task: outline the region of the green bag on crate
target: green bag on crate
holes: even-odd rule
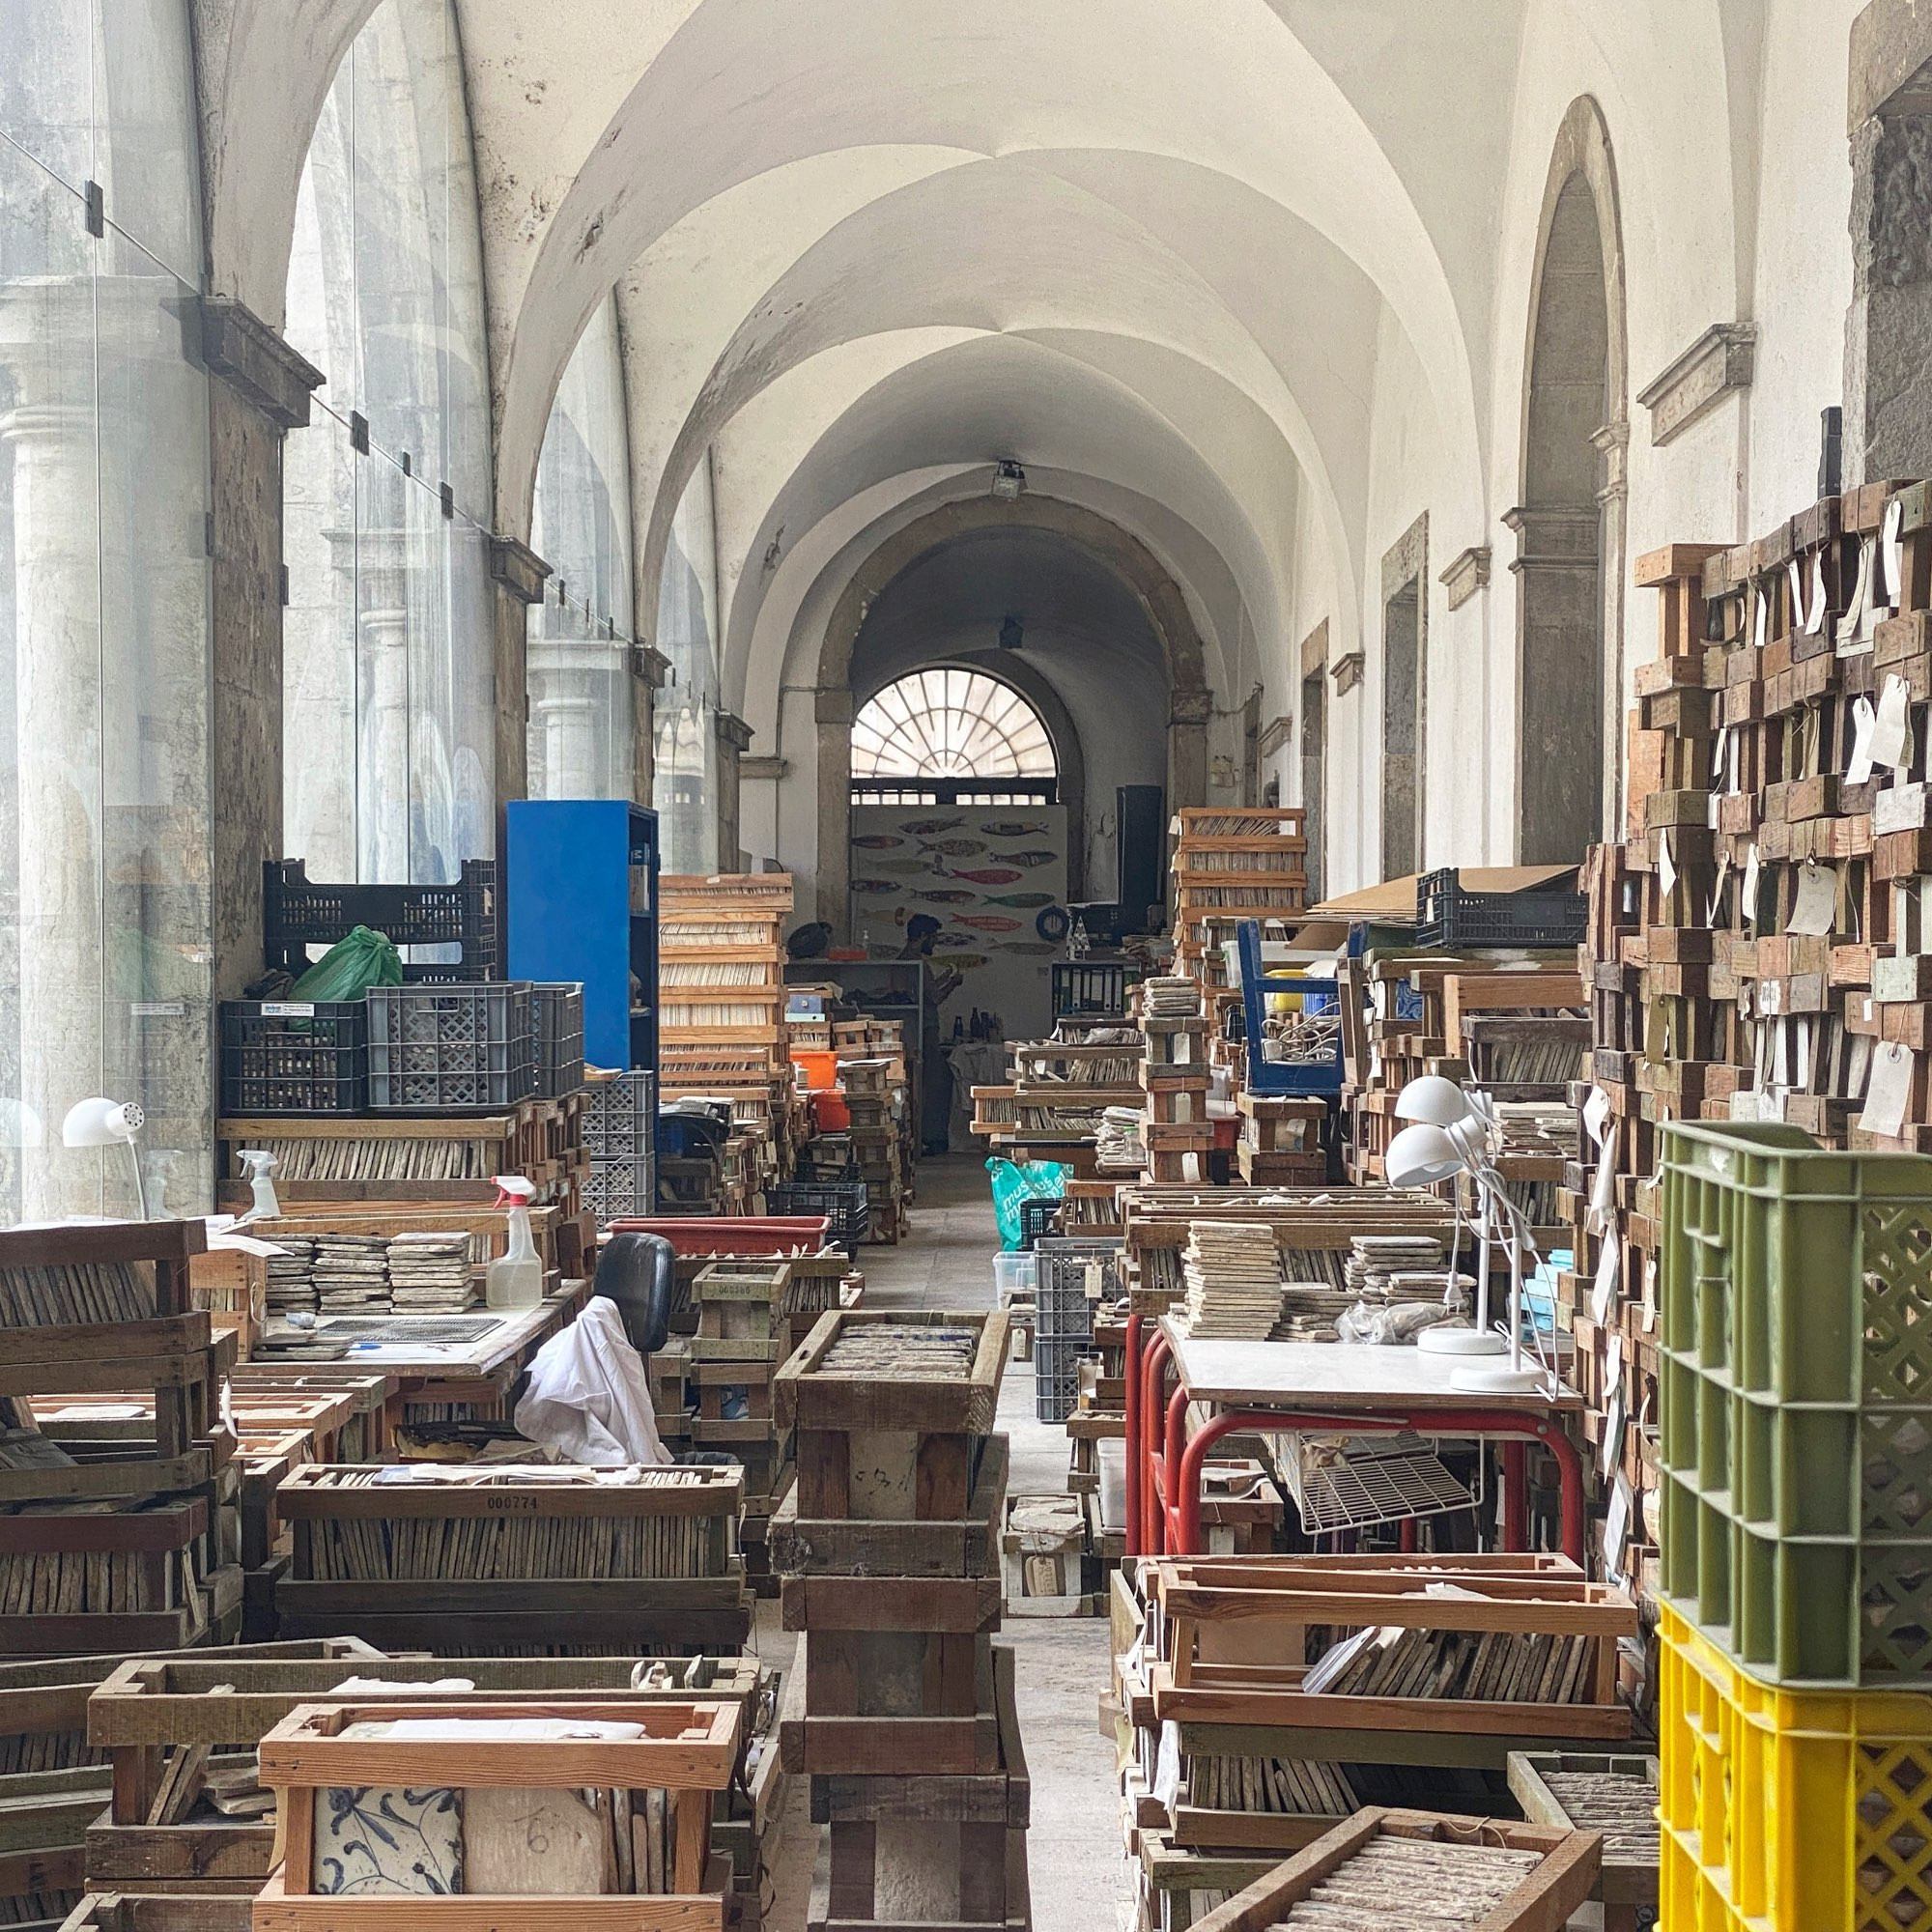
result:
[[[352,1002],[364,997],[371,986],[394,986],[403,983],[399,952],[386,936],[359,924],[341,941],[334,945],[298,980],[289,996],[295,1000],[318,1002]]]
[[[1071,1170],[1058,1162],[1016,1163],[1000,1155],[987,1158],[986,1166],[990,1175],[997,1226],[1003,1249],[1010,1253],[1020,1250],[1023,1241],[1021,1208],[1025,1200],[1063,1196],[1065,1181]]]

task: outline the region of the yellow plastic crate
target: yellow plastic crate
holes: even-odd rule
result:
[[[1662,1613],[1661,1776],[1662,1926],[1674,1932],[1921,1932],[1932,1925],[1932,1696],[1905,1692],[1785,1691],[1750,1677],[1666,1604]]]

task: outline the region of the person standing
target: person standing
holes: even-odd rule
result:
[[[952,1075],[942,1046],[940,1007],[962,983],[962,975],[949,968],[936,970],[930,963],[942,923],[929,914],[916,914],[907,923],[899,959],[926,961],[921,1015],[920,1056],[922,1076],[921,1139],[923,1152],[934,1155],[948,1151]]]

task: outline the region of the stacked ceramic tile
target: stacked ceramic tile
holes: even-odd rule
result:
[[[472,1236],[466,1232],[406,1232],[390,1238],[385,1255],[391,1304],[398,1313],[451,1313],[466,1310],[481,1299],[481,1288],[472,1255]]]
[[[1189,1223],[1189,1241],[1182,1260],[1186,1293],[1180,1318],[1193,1337],[1266,1340],[1282,1318],[1282,1268],[1273,1230],[1268,1224],[1197,1221]]]
[[[1356,1297],[1380,1300],[1417,1297],[1412,1293],[1396,1294],[1392,1289],[1395,1278],[1434,1273],[1437,1293],[1446,1281],[1446,1260],[1443,1241],[1435,1236],[1354,1236],[1346,1266],[1346,1284]]]
[[[390,1303],[386,1236],[328,1233],[315,1236],[314,1283],[319,1310],[324,1313],[359,1312],[371,1309],[386,1309]]]
[[[294,1311],[314,1312],[317,1303],[314,1278],[315,1245],[312,1237],[278,1235],[275,1244],[287,1252],[268,1256],[266,1306],[270,1314],[284,1314]]]

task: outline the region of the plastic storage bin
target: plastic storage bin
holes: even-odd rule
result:
[[[1032,1249],[1040,1238],[1052,1233],[1052,1223],[1064,1205],[1063,1197],[1054,1196],[1025,1200],[1020,1205],[1022,1247]]]
[[[996,1252],[993,1257],[993,1270],[996,1294],[999,1304],[1005,1306],[1015,1299],[1028,1300],[1035,1295],[1037,1275],[1037,1258],[1033,1253],[1019,1252],[1013,1253]]]
[[[300,974],[310,962],[308,948],[335,944],[360,924],[384,934],[400,949],[430,947],[458,950],[459,958],[433,963],[404,960],[406,980],[441,983],[488,980],[497,969],[497,875],[494,861],[465,861],[458,881],[444,886],[310,882],[301,860],[266,861],[264,866],[264,934],[266,962]]]
[[[1932,1697],[1908,1692],[1800,1692],[1765,1686],[1740,1668],[1665,1603],[1660,1628],[1662,1924],[1672,1932],[1907,1932],[1932,1918],[1932,1837],[1925,1809],[1932,1787]]]
[[[1913,1155],[1825,1151],[1799,1130],[1776,1125],[1670,1126],[1663,1137],[1663,1239],[1660,1275],[1662,1581],[1686,1617],[1747,1670],[1773,1683],[1875,1688],[1932,1686],[1932,1160]]]
[[[856,1248],[869,1231],[869,1212],[867,1191],[865,1181],[796,1181],[769,1184],[765,1190],[767,1212],[775,1216],[823,1215],[828,1218],[830,1241],[844,1248],[849,1258],[856,1259]]]
[[[584,1083],[583,988],[579,982],[531,982],[531,990],[535,1096],[555,1099],[577,1092]]]
[[[526,982],[497,982],[479,985],[378,987],[367,995],[370,1037],[370,1103],[372,1110],[432,1112],[507,1108],[530,1096],[533,1074],[530,985]]]
[[[601,1226],[620,1217],[652,1214],[655,1210],[655,1155],[647,1153],[640,1156],[614,1160],[592,1160],[582,1180],[582,1205]]]
[[[1577,945],[1587,936],[1589,912],[1587,896],[1574,891],[1537,890],[1516,893],[1482,893],[1463,891],[1456,868],[1443,868],[1422,876],[1417,882],[1415,944],[1422,950],[1471,948],[1561,949]]]
[[[614,1079],[588,1083],[582,1121],[582,1139],[593,1159],[632,1158],[654,1149],[656,1117],[654,1075],[639,1069],[618,1074]]]
[[[341,1002],[223,1002],[220,1006],[220,1110],[228,1117],[294,1114],[355,1114],[368,1104],[367,1004],[362,1000]]]
[[[1102,1299],[1110,1303],[1120,1293],[1120,1247],[1112,1241],[1061,1237],[1041,1239],[1036,1250],[1038,1262],[1036,1296],[1037,1337],[1050,1342],[1065,1341],[1090,1350],[1093,1344],[1094,1304],[1087,1293],[1091,1264],[1100,1264]]]
[[[1037,1329],[1033,1363],[1036,1385],[1036,1414],[1038,1421],[1051,1424],[1064,1423],[1076,1407],[1078,1393],[1078,1363],[1084,1355],[1092,1354],[1091,1347],[1077,1342],[1051,1340],[1040,1337]]]

